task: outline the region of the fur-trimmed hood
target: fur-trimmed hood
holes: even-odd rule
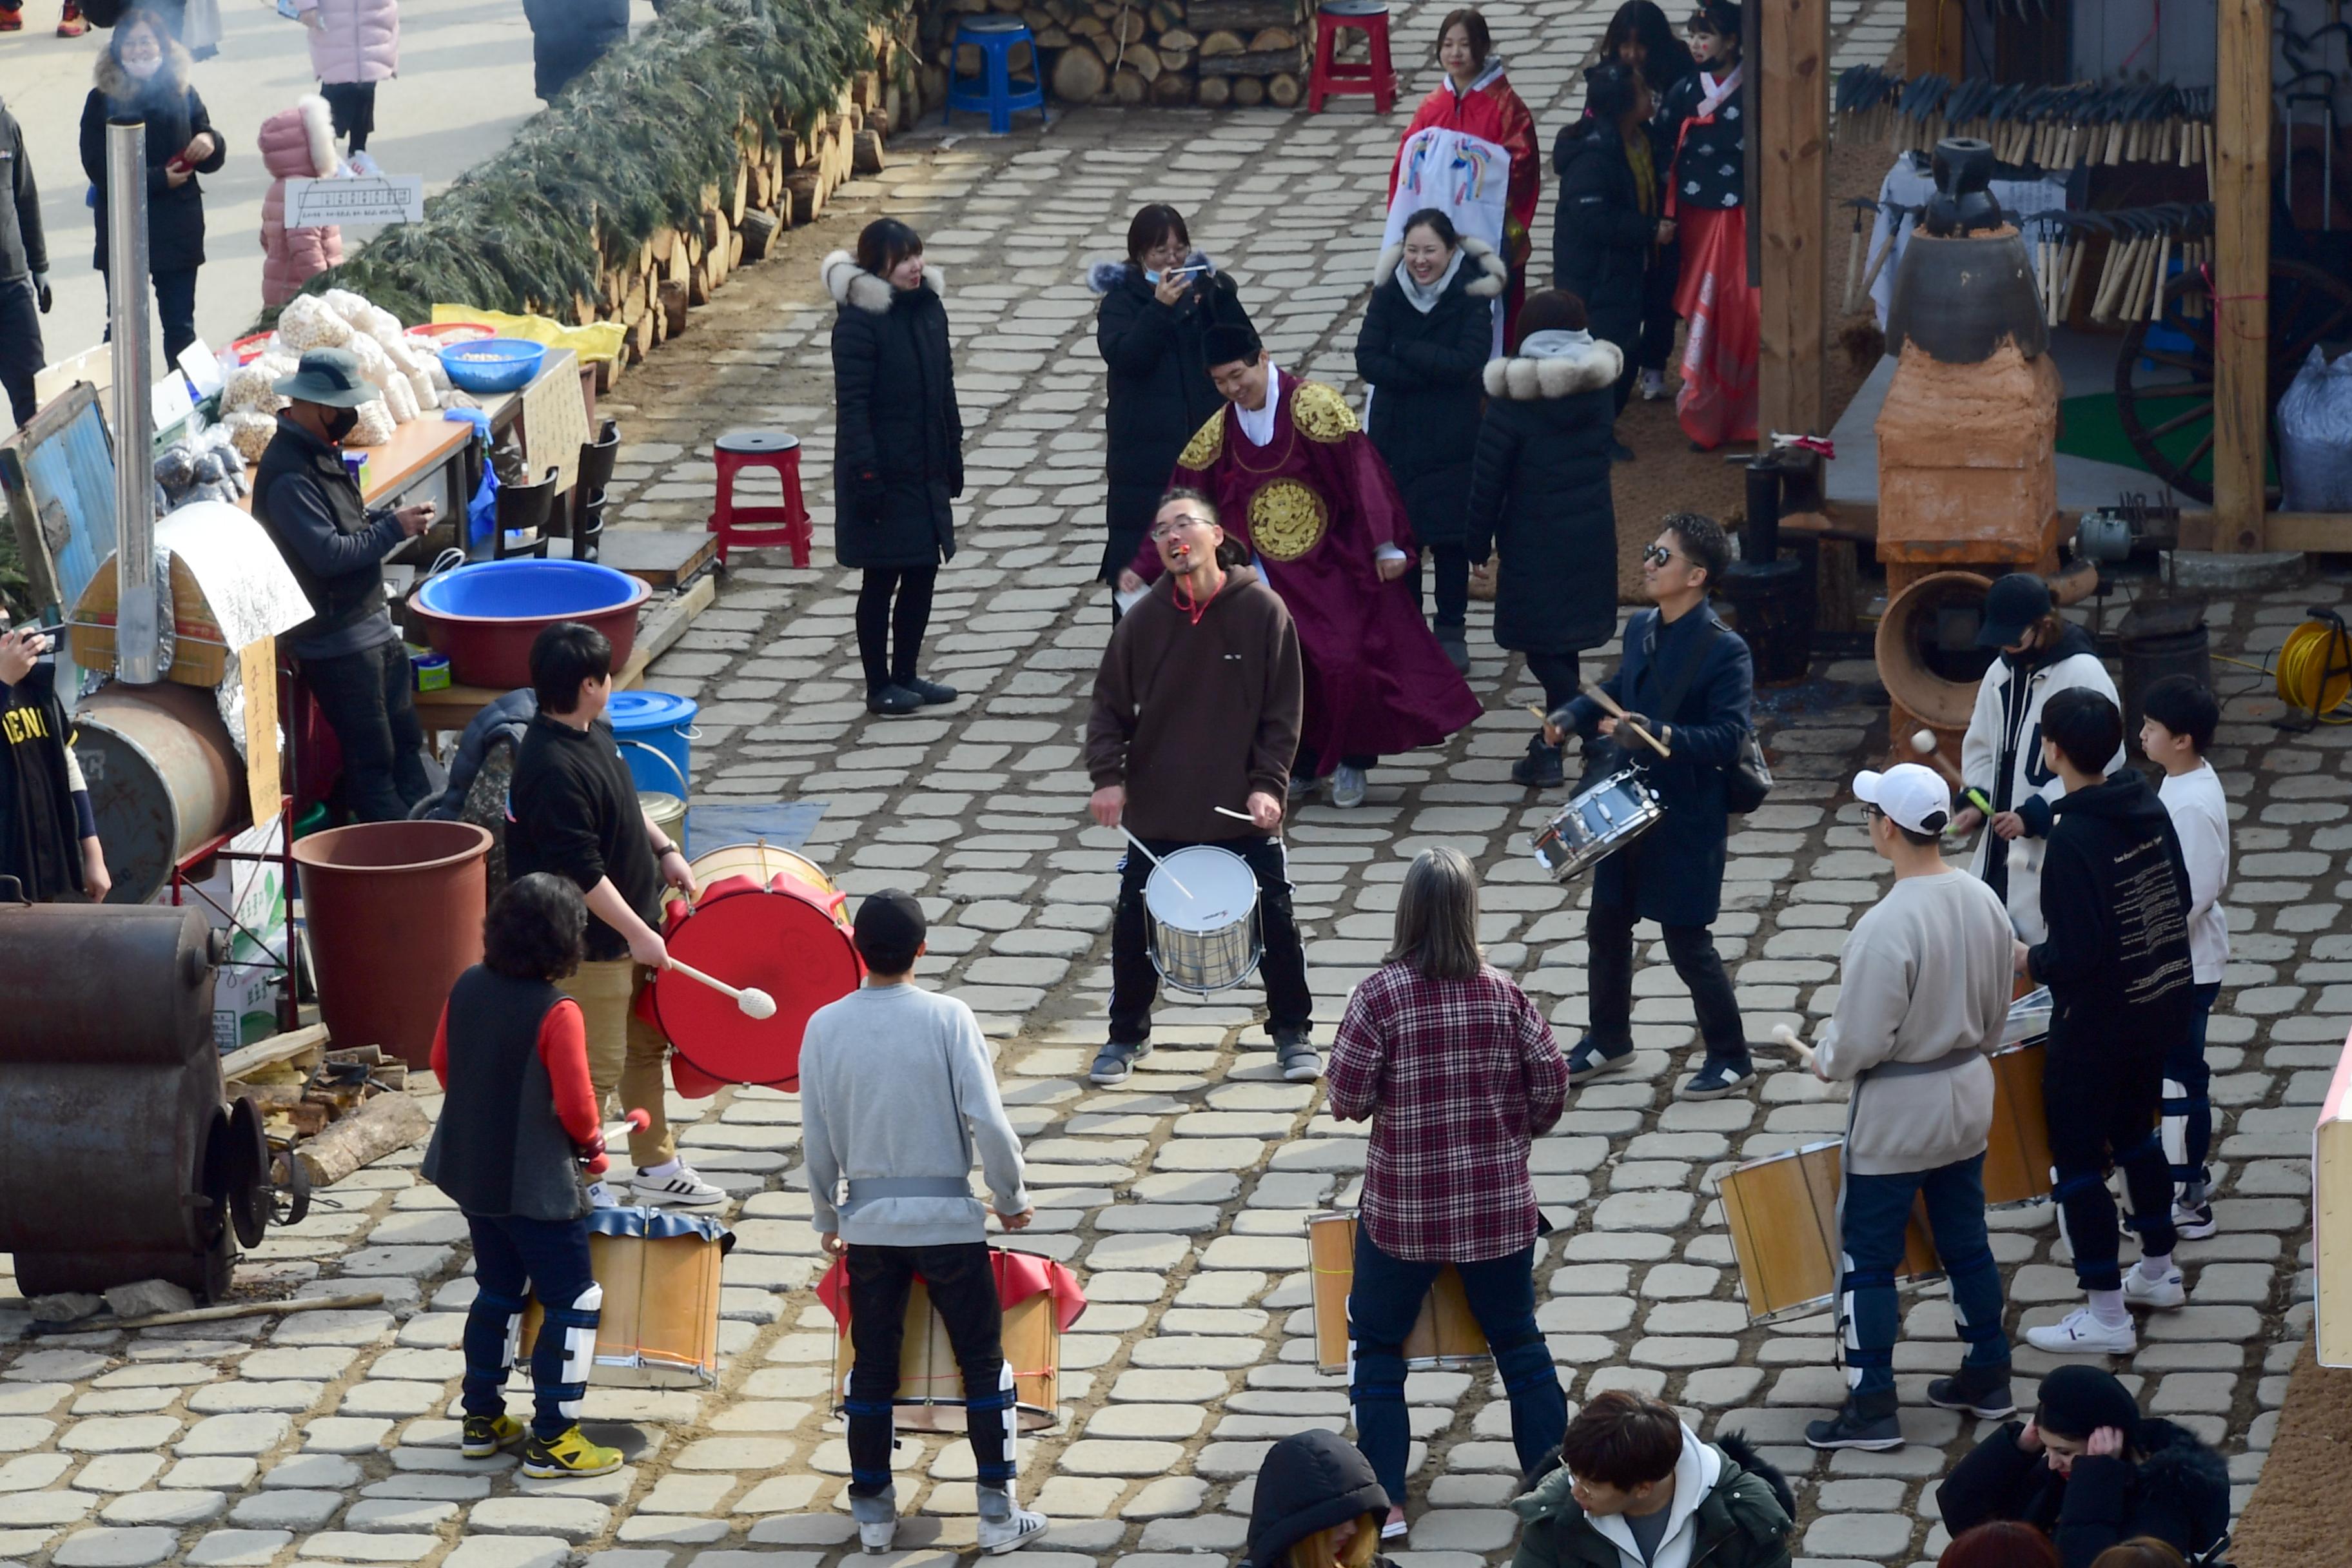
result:
[[[1461,236],[1458,246],[1465,259],[1465,273],[1476,269],[1465,285],[1465,291],[1475,298],[1492,299],[1500,296],[1508,280],[1508,266],[1489,243],[1472,237]],[[1401,241],[1385,248],[1378,258],[1372,279],[1374,288],[1381,287],[1396,276],[1402,262],[1403,247]]]
[[[1538,357],[1507,357],[1488,361],[1483,374],[1484,388],[1488,396],[1521,401],[1555,399],[1612,385],[1622,371],[1622,353],[1616,345],[1596,339],[1566,354]]]
[[[1099,258],[1087,263],[1084,279],[1086,285],[1096,296],[1106,295],[1123,282],[1131,270],[1139,270],[1131,260]],[[1213,277],[1219,272],[1214,259],[1205,252],[1196,249],[1190,252],[1183,266],[1205,268],[1205,276]]]
[[[827,254],[821,265],[821,275],[827,291],[838,305],[877,314],[886,313],[890,308],[895,289],[887,280],[861,268],[850,250],[842,249]],[[940,270],[927,261],[921,286],[944,300],[944,279]]]
[[[122,66],[113,51],[111,37],[99,55],[93,70],[93,84],[112,104],[124,105],[149,103],[176,98],[187,89],[193,68],[193,58],[184,46],[163,32],[163,61],[155,75],[142,82],[131,75]]]
[[[310,94],[300,98],[293,107],[266,119],[257,142],[267,171],[275,178],[331,178],[341,165],[335,148],[331,109],[321,95]]]

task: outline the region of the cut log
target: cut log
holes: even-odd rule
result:
[[[728,272],[731,275],[732,271],[740,264],[744,248],[744,239],[741,231],[738,230],[730,234],[728,254]]]
[[[1267,26],[1297,26],[1304,13],[1299,0],[1189,0],[1186,9],[1186,25],[1198,32],[1218,27],[1246,32]]]
[[[1202,37],[1197,52],[1203,60],[1216,57],[1237,55],[1245,51],[1245,46],[1242,37],[1230,30],[1216,29]]]
[[[1162,69],[1162,80],[1171,76],[1181,76],[1188,73],[1193,62],[1192,53],[1188,49],[1175,49],[1163,45],[1155,50]]]
[[[770,243],[782,222],[774,213],[751,208],[746,212],[739,235],[741,247],[740,260],[755,263],[765,258]]]
[[[1181,50],[1190,52],[1197,49],[1201,40],[1197,34],[1181,27],[1173,27],[1162,31],[1159,38],[1159,46],[1163,50]]]
[[[1130,43],[1126,49],[1125,63],[1148,83],[1155,82],[1162,73],[1163,64],[1156,51],[1149,46],[1139,43]]]
[[[1261,29],[1250,37],[1247,52],[1255,53],[1296,47],[1300,41],[1297,32],[1293,28],[1283,26],[1274,26]]]
[[[678,238],[676,229],[665,227],[656,230],[647,242],[650,248],[651,261],[667,267]]]
[[[1178,26],[1184,15],[1183,6],[1175,0],[1153,0],[1146,15],[1154,32],[1164,32]]]
[[[337,1122],[317,1137],[297,1146],[293,1154],[302,1162],[313,1188],[330,1187],[361,1168],[387,1154],[408,1147],[428,1135],[432,1125],[422,1109],[405,1092],[379,1095],[355,1113]]]
[[[818,177],[813,170],[801,170],[788,175],[784,183],[784,193],[790,227],[803,226],[813,221],[822,209],[823,204]]]
[[[325,1025],[315,1025],[269,1037],[227,1054],[220,1059],[224,1080],[234,1081],[282,1061],[316,1061],[329,1037]]]
[[[1055,50],[1068,47],[1072,42],[1071,35],[1057,24],[1038,30],[1034,35],[1038,46],[1043,49]]]
[[[1116,68],[1123,47],[1107,34],[1089,37],[1086,44],[1103,59],[1107,67]]]
[[[1151,85],[1151,103],[1165,107],[1177,107],[1190,104],[1193,98],[1193,83],[1191,76],[1176,70],[1166,70]]]
[[[1264,80],[1256,77],[1238,76],[1233,79],[1234,88],[1233,100],[1235,106],[1244,108],[1256,107],[1265,100],[1265,89]]]
[[[1227,53],[1212,57],[1203,52],[1196,68],[1203,76],[1213,75],[1264,78],[1282,73],[1300,74],[1307,68],[1302,49],[1294,48],[1264,52]]]
[[[1269,102],[1285,109],[1295,107],[1302,99],[1304,87],[1297,76],[1285,71],[1265,79],[1266,96]]]
[[[1075,37],[1094,38],[1108,36],[1108,27],[1101,20],[1091,16],[1079,16],[1066,24],[1066,30]]]
[[[648,310],[629,324],[624,341],[628,358],[632,363],[643,359],[655,344],[656,323],[659,316],[658,310]]]
[[[1108,20],[1111,36],[1118,41],[1131,45],[1141,41],[1148,31],[1146,17],[1137,10],[1120,6]]]
[[[1063,51],[1056,59],[1051,74],[1051,82],[1055,97],[1066,102],[1081,104],[1089,102],[1107,89],[1110,74],[1101,57],[1089,47],[1073,47]]]
[[[689,272],[688,286],[688,304],[693,308],[709,304],[714,285],[713,273],[709,258],[693,266]]]
[[[686,330],[689,294],[689,282],[679,280],[665,280],[660,286],[658,296],[659,330],[665,338],[677,336]]]
[[[1221,77],[1203,77],[1199,80],[1194,96],[1201,106],[1210,108],[1221,108],[1230,103],[1232,97],[1232,79]]]
[[[1132,69],[1121,68],[1113,75],[1110,90],[1115,100],[1123,106],[1137,106],[1144,102],[1149,96],[1150,85],[1140,75]]]
[[[887,160],[886,146],[882,133],[878,129],[869,127],[857,132],[853,142],[853,172],[859,176],[878,175],[886,168]]]

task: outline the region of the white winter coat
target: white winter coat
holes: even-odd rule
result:
[[[2189,879],[2190,906],[2188,921],[2194,983],[2205,984],[2221,982],[2229,954],[2227,915],[2218,898],[2230,879],[2231,837],[2227,801],[2217,773],[2208,763],[2189,773],[2164,777],[2158,793],[2174,826]]]

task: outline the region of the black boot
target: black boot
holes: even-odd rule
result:
[[[2009,1416],[2016,1409],[2011,1392],[2011,1363],[2007,1361],[1990,1365],[1964,1364],[1953,1377],[1935,1380],[1926,1391],[1929,1403],[1939,1407],[1965,1411],[1989,1420]]]
[[[1512,764],[1509,774],[1514,782],[1525,786],[1541,789],[1560,786],[1564,782],[1564,771],[1560,747],[1547,742],[1539,731],[1530,739],[1526,755]]]
[[[1852,1394],[1837,1415],[1831,1419],[1811,1423],[1805,1431],[1806,1443],[1817,1449],[1857,1448],[1870,1450],[1886,1450],[1902,1447],[1904,1441],[1897,1417],[1897,1390],[1887,1388],[1866,1394]]]

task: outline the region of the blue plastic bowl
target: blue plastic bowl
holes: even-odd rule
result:
[[[516,391],[530,384],[541,368],[546,346],[530,341],[494,338],[446,345],[440,352],[441,362],[451,382],[459,388],[473,394],[492,395]]]
[[[414,593],[409,607],[435,649],[448,656],[457,682],[504,690],[530,685],[529,657],[531,642],[546,626],[573,619],[593,626],[611,641],[615,672],[625,665],[633,650],[637,610],[651,592],[645,581],[600,564],[562,560],[520,559],[467,565],[427,579]]]

